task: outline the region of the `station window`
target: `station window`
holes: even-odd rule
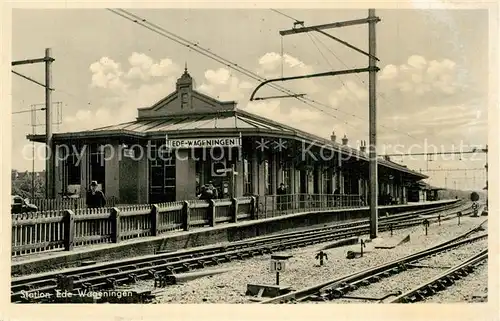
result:
[[[188,103],[188,95],[187,93],[183,93],[181,96],[181,108],[183,108],[183,109],[187,107]]]
[[[265,160],[264,163],[264,176],[266,184],[265,187],[265,195],[270,195],[272,192],[271,170],[271,168],[268,160]]]
[[[79,185],[81,182],[81,174],[80,163],[82,162],[78,162],[78,156],[73,152],[66,158],[67,176],[67,184],[70,185]]]
[[[323,172],[323,180],[324,184],[323,189],[323,194],[331,194],[333,193],[332,188],[332,174],[330,170]]]
[[[243,167],[244,174],[243,179],[244,177],[244,194],[249,195],[253,194],[252,172],[252,162],[247,159],[244,159],[244,169]]]
[[[171,156],[173,156],[162,144],[158,145],[150,145],[150,151],[149,166],[150,170],[149,187],[149,191],[150,203],[170,202],[175,200],[175,159]]]
[[[91,180],[96,181],[102,186],[102,190],[104,193],[105,181],[105,175],[104,154],[104,150],[102,145],[96,144],[92,144],[90,147],[90,162]]]
[[[290,169],[291,168],[287,165],[284,165],[282,171],[282,183],[284,184],[286,188],[287,194],[290,194],[291,188]]]

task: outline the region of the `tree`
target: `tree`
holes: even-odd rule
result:
[[[33,174],[29,172],[22,173],[18,178],[13,178],[11,184],[12,191],[11,192],[12,195],[18,195],[24,198],[32,198],[32,176]],[[34,188],[35,193],[34,194],[35,198],[45,198],[45,183],[43,179],[35,173]]]

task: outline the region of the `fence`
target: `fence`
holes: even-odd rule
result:
[[[71,198],[49,199],[40,199],[35,198],[29,200],[31,204],[36,205],[39,211],[52,211],[59,210],[70,209],[74,210],[84,208],[86,207],[86,198]],[[108,207],[112,207],[116,205],[118,201],[115,197],[111,197],[106,199],[106,204]]]
[[[118,243],[124,240],[150,236],[156,236],[173,231],[187,231],[191,228],[195,228],[245,220],[258,219],[304,211],[359,207],[362,203],[360,197],[356,195],[316,195],[299,194],[258,197],[243,197],[235,199],[181,201],[148,205],[133,205],[92,209],[70,209],[18,214],[12,215],[12,256],[38,252],[61,250],[71,251],[75,246],[81,246],[102,243]]]
[[[348,195],[344,194],[340,195],[324,194],[291,194],[287,195],[274,195],[259,197],[258,204],[259,218],[264,218],[273,217],[301,212],[310,209],[320,209],[324,210],[333,209],[343,209],[364,206],[365,202],[360,195]]]

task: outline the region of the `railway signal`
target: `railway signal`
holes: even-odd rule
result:
[[[475,217],[479,216],[478,215],[478,204],[479,203],[475,202],[472,204],[472,208],[474,212],[473,215]]]
[[[367,247],[366,246],[366,245],[363,239],[361,239],[360,244],[360,256],[363,257],[363,248]]]
[[[316,259],[320,261],[320,266],[323,266],[324,263],[324,259],[328,260],[328,258],[327,254],[322,251],[321,251],[316,255]]]
[[[424,219],[423,224],[423,225],[425,229],[425,234],[427,237],[428,233],[428,228],[430,224],[429,220],[428,219]]]

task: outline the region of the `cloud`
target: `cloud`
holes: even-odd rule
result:
[[[378,79],[381,80],[386,80],[393,79],[397,77],[399,72],[397,66],[390,64],[384,67],[379,74]]]
[[[447,95],[454,94],[462,85],[457,81],[458,77],[458,72],[456,67],[456,63],[448,59],[427,61],[424,56],[417,55],[413,55],[408,58],[406,64],[398,66],[391,64],[386,65],[380,72],[378,79],[384,82],[383,85],[388,89],[397,89],[404,93],[412,93],[421,96],[431,92],[436,93],[443,93]]]
[[[107,57],[103,57],[98,61],[91,64],[89,68],[92,74],[91,87],[96,88],[109,89],[121,92],[127,91],[130,86],[132,81],[148,81],[154,78],[159,78],[168,76],[178,72],[179,68],[170,59],[166,58],[156,62],[150,57],[142,53],[133,52],[128,59],[130,67],[127,71],[123,70],[122,65]]]
[[[215,71],[213,70],[207,70],[205,73],[205,78],[209,81],[215,84],[219,84],[222,85],[227,83],[230,77],[230,71],[227,69],[223,68],[219,68],[219,69]]]
[[[128,61],[131,67],[127,73],[125,78],[132,80],[141,80],[145,81],[149,80],[153,77],[161,77],[170,75],[176,72],[180,69],[168,58],[160,60],[158,63],[155,63],[152,58],[142,53],[138,53],[134,52],[128,59]]]
[[[61,129],[70,131],[81,130],[86,130],[133,120],[137,115],[137,108],[151,105],[175,90],[175,82],[179,75],[179,68],[171,59],[167,58],[156,61],[145,54],[133,52],[127,60],[130,66],[127,71],[118,63],[108,57],[104,57],[91,64],[89,68],[92,74],[90,88],[101,88],[104,99],[86,109],[78,110],[75,114],[66,116]]]
[[[261,69],[261,72],[269,74],[272,72],[280,71],[282,65],[286,71],[301,72],[307,72],[309,73],[313,71],[312,67],[306,64],[297,58],[287,54],[281,55],[275,52],[269,52],[260,57],[258,63]]]
[[[368,91],[357,83],[353,81],[347,81],[341,83],[341,87],[338,89],[333,91],[329,96],[328,100],[332,107],[344,106],[348,104],[356,103],[364,101],[368,98]]]
[[[107,89],[122,90],[126,89],[126,85],[121,79],[123,72],[120,65],[113,60],[107,57],[102,57],[100,60],[90,65],[89,69],[92,73],[92,79],[91,86],[94,87]]]
[[[411,144],[417,139],[427,138],[436,140],[481,134],[484,130],[486,116],[480,102],[472,102],[462,99],[468,97],[460,91],[450,96],[457,88],[453,78],[458,66],[451,60],[430,60],[418,55],[412,55],[401,65],[387,64],[378,75],[381,82],[379,93],[385,99],[380,99],[378,140],[381,145],[394,143]],[[367,87],[354,78],[344,77],[335,86],[323,87],[318,81],[306,80],[278,83],[296,93],[305,93],[312,99],[327,105],[309,106],[294,98],[264,100],[249,102],[250,95],[258,83],[224,67],[205,70],[196,90],[223,101],[234,100],[239,108],[269,119],[327,138],[335,131],[339,141],[346,133],[352,146],[356,146],[359,139],[368,140]],[[93,128],[133,120],[137,114],[137,108],[149,106],[175,90],[175,83],[181,72],[175,62],[168,58],[157,61],[142,53],[132,53],[128,60],[128,70],[110,58],[103,58],[91,65],[93,88],[101,88],[106,95],[101,104],[67,117],[66,122],[72,130]],[[267,78],[281,77],[281,63],[285,76],[309,74],[316,72],[312,66],[296,57],[269,52],[257,58],[253,67],[246,67]],[[257,98],[285,94],[265,85],[257,94]],[[394,91],[399,92],[398,103],[388,109],[387,101],[394,103]],[[443,126],[454,127],[444,131]],[[452,100],[445,103],[444,98]]]
[[[267,79],[272,79],[285,77],[306,75],[315,73],[315,69],[298,58],[287,54],[281,55],[275,52],[268,52],[260,57],[258,60],[257,74]],[[298,93],[311,94],[317,93],[323,90],[322,86],[320,86],[318,82],[312,79],[301,79],[287,82],[285,87]],[[265,92],[265,87],[260,91]]]

